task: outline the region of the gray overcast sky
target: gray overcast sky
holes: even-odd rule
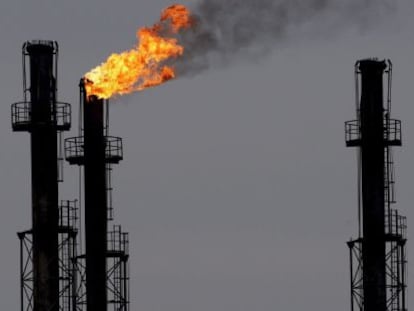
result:
[[[398,0],[396,11],[363,32],[352,26],[324,39],[325,28],[322,22],[317,38],[299,36],[256,62],[239,62],[229,68],[211,70],[194,77],[178,79],[158,88],[113,100],[111,108],[111,134],[124,137],[125,160],[114,169],[114,201],[116,222],[130,232],[131,310],[158,311],[330,310],[349,310],[349,287],[348,252],[345,241],[356,234],[356,151],[344,147],[343,121],[355,118],[353,66],[357,59],[368,57],[390,58],[394,63],[393,96],[393,117],[403,120],[403,148],[395,150],[398,209],[408,217],[409,298],[413,295],[414,267],[410,264],[414,258],[413,236],[412,181],[414,174],[414,109],[413,105],[414,3],[408,0]],[[0,36],[1,42],[0,81],[3,104],[0,125],[1,207],[0,212],[1,274],[0,310],[10,310],[19,308],[18,240],[14,232],[30,228],[30,194],[29,137],[27,133],[12,133],[10,123],[10,104],[22,99],[21,45],[24,41],[39,38],[59,41],[60,47],[59,78],[59,100],[73,103],[73,131],[66,136],[77,134],[78,88],[79,78],[111,53],[129,48],[134,44],[136,27],[151,24],[158,19],[161,9],[173,3],[167,0],[139,1],[107,1],[5,0],[0,3]],[[66,181],[61,190],[61,199],[71,199],[77,196],[77,168],[66,166]]]

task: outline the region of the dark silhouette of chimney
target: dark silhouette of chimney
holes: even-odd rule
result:
[[[405,250],[405,239],[406,219],[395,210],[391,210],[391,204],[395,203],[394,192],[394,173],[391,146],[401,146],[401,121],[390,118],[391,108],[391,73],[392,67],[391,62],[368,59],[357,62],[356,67],[357,89],[357,120],[346,122],[346,146],[359,146],[359,174],[358,178],[359,186],[359,238],[349,242],[351,261],[351,310],[354,310],[355,302],[361,311],[405,311]]]

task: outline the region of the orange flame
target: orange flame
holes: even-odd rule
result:
[[[176,77],[175,71],[173,67],[165,64],[165,62],[183,55],[184,48],[174,36],[180,31],[192,27],[194,23],[190,11],[183,5],[174,5],[167,8],[162,12],[160,21],[151,27],[146,27],[140,28],[137,32],[138,43],[133,49],[117,54],[111,54],[105,62],[85,74],[85,88],[88,96],[93,95],[106,99],[118,94],[122,95],[156,86]]]

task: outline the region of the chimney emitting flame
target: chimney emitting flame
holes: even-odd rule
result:
[[[110,55],[106,61],[85,74],[85,88],[88,96],[95,95],[100,98],[106,99],[116,95],[122,95],[156,86],[174,78],[176,74],[173,66],[166,63],[183,55],[184,51],[184,47],[178,42],[177,36],[180,31],[191,28],[194,24],[194,20],[191,15],[190,11],[183,5],[174,5],[165,9],[161,15],[160,21],[155,24],[151,27],[143,27],[138,29],[137,34],[138,43],[133,49],[117,54]]]

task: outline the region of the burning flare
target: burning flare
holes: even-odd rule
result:
[[[122,95],[141,90],[161,84],[171,79],[175,78],[176,74],[173,67],[165,63],[184,54],[184,47],[180,45],[175,35],[182,30],[189,29],[194,25],[194,21],[189,10],[183,5],[174,5],[167,8],[162,12],[160,21],[151,27],[146,27],[140,28],[137,32],[138,43],[133,49],[117,54],[113,54],[103,63],[85,74],[85,88],[88,96],[93,95],[106,99],[118,94]]]

